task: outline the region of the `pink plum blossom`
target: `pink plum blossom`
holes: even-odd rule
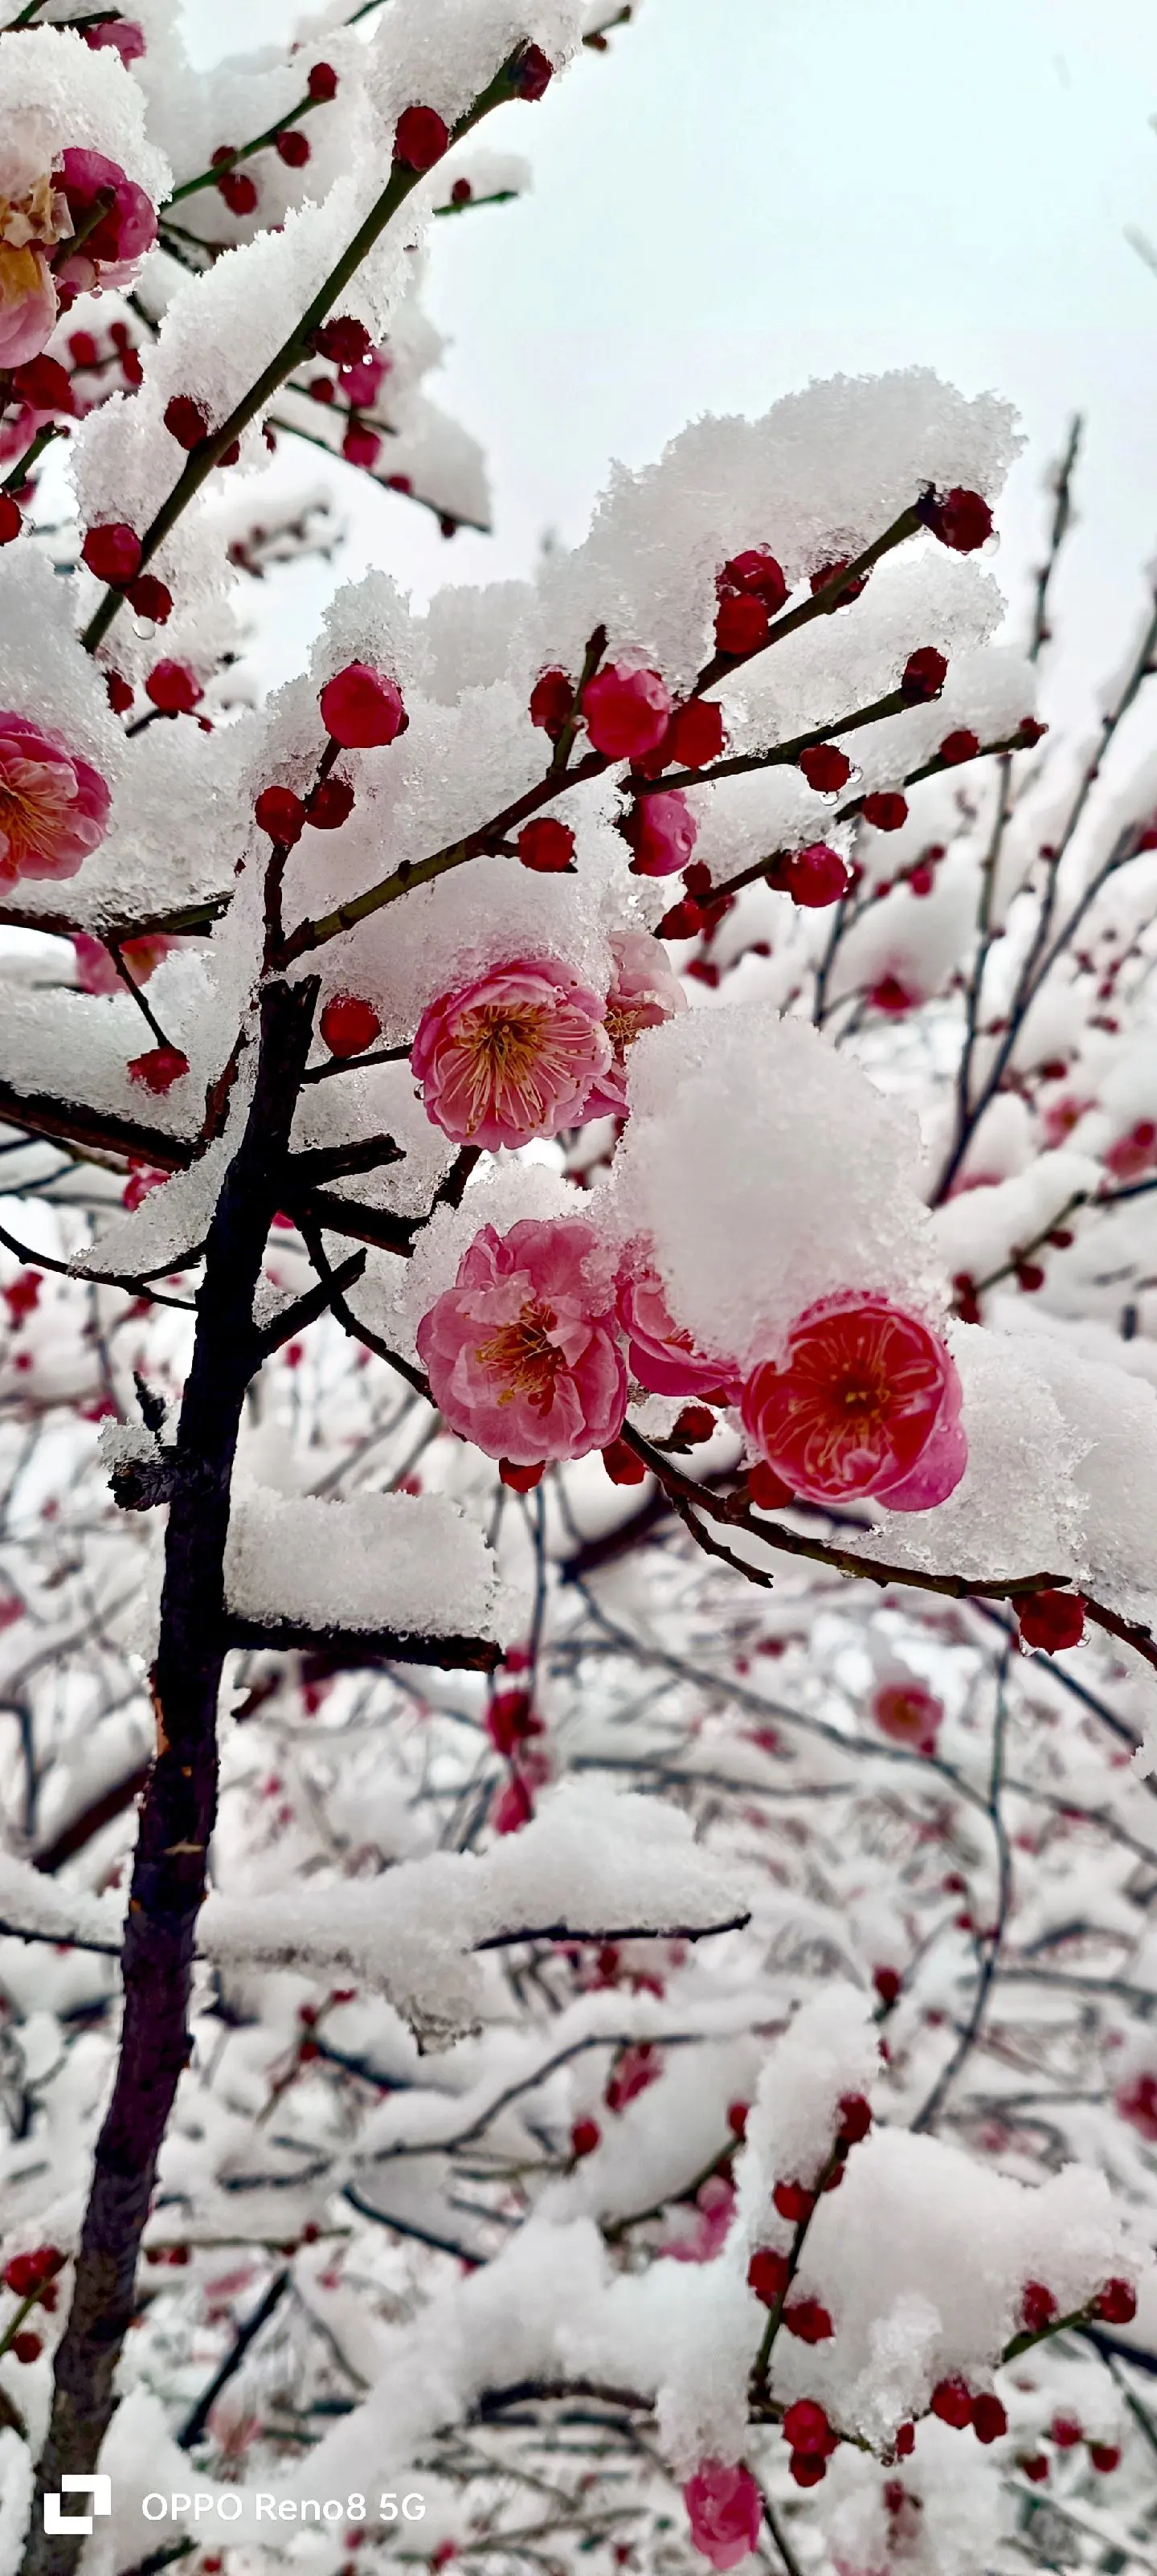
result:
[[[872,1495],[894,1510],[923,1510],[942,1502],[959,1482],[967,1462],[967,1442],[959,1417],[962,1391],[956,1367],[943,1341],[924,1321],[881,1296],[848,1291],[817,1302],[795,1320],[780,1358],[762,1361],[750,1375],[743,1392],[743,1422],[763,1458],[803,1499],[827,1502]]]
[[[430,1003],[419,1023],[410,1059],[430,1118],[451,1137],[487,1148],[515,1147],[580,1121],[592,1084],[611,1070],[612,1046],[604,1024],[604,1002],[551,961],[517,960],[492,970]]]
[[[738,1400],[742,1382],[734,1361],[704,1352],[672,1316],[660,1278],[655,1270],[645,1267],[621,1281],[618,1294],[618,1315],[628,1341],[628,1359],[633,1376],[650,1391],[676,1397],[717,1396],[726,1403]]]
[[[733,2569],[757,2547],[762,2529],[762,2497],[757,2483],[743,2464],[728,2464],[716,2459],[704,2460],[683,2489],[693,2545],[719,2572]]]
[[[612,1064],[595,1082],[582,1110],[583,1119],[609,1115],[624,1117],[627,1112],[626,1080],[628,1052],[644,1029],[656,1026],[689,1008],[683,985],[671,969],[661,942],[646,931],[623,931],[612,934],[610,944],[615,963],[605,1005],[604,1024],[612,1051]]]
[[[10,883],[22,877],[61,878],[73,875],[106,833],[111,794],[104,779],[87,761],[71,751],[61,738],[20,714],[0,712],[0,880]]]
[[[449,1427],[491,1456],[523,1465],[582,1456],[616,1438],[626,1413],[627,1377],[615,1330],[612,1283],[594,1230],[582,1223],[523,1220],[502,1237],[488,1225],[476,1236],[459,1266],[455,1287],[441,1295],[419,1324],[416,1344],[436,1402]]]

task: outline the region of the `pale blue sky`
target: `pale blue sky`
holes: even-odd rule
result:
[[[533,110],[511,109],[488,132],[533,156],[536,190],[525,204],[470,216],[438,233],[428,304],[455,347],[433,390],[485,441],[495,488],[497,537],[443,543],[423,516],[341,482],[357,546],[416,588],[525,568],[545,527],[577,536],[612,457],[642,462],[699,410],[755,410],[814,375],[928,362],[970,391],[993,385],[1018,404],[1031,443],[1005,509],[1005,585],[1032,556],[1040,473],[1075,404],[1089,414],[1085,520],[1063,595],[1082,668],[1112,664],[1139,595],[1136,567],[1157,552],[1157,281],[1123,239],[1129,223],[1157,234],[1157,10],[1146,0],[821,0],[646,0],[637,25],[615,37],[611,56],[585,60]],[[202,55],[236,39],[236,0],[189,0],[190,26]],[[246,39],[255,43],[292,22],[287,0],[243,0]],[[303,618],[321,601],[321,576],[294,576]]]

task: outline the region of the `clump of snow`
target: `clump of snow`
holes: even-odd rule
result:
[[[325,1634],[380,1632],[429,1638],[467,1635],[504,1642],[517,1626],[485,1538],[446,1497],[435,1495],[359,1495],[343,1500],[303,1496],[291,1498],[243,1482],[235,1484],[225,1565],[226,1597],[234,1616],[259,1626],[298,1625]]]
[[[814,1300],[843,1288],[863,1288],[923,1307],[937,1294],[934,1250],[922,1201],[918,1138],[907,1114],[876,1091],[864,1073],[809,1027],[755,1001],[687,1014],[639,1037],[630,1055],[629,1087],[632,1115],[615,1167],[610,1197],[625,1236],[648,1236],[676,1318],[708,1349],[754,1360]]]

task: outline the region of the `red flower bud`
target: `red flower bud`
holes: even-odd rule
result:
[[[0,546],[12,542],[21,532],[23,525],[23,518],[19,506],[11,494],[0,492]]]
[[[972,2425],[978,2439],[982,2444],[989,2445],[1007,2432],[1008,2422],[1006,2411],[998,2397],[992,2392],[983,2392],[975,2398],[972,2409]]]
[[[130,1077],[156,1096],[164,1096],[189,1070],[188,1060],[182,1051],[166,1044],[146,1051],[137,1058],[129,1061],[127,1069]]]
[[[1023,2329],[1031,2333],[1040,2333],[1050,2324],[1057,2314],[1057,2302],[1051,2291],[1042,2282],[1030,2281],[1024,2285],[1021,2304],[1021,2320]]]
[[[839,2139],[841,2143],[850,2146],[863,2140],[871,2130],[873,2117],[871,2106],[863,2095],[856,2093],[841,2097],[838,2108],[839,2114]]]
[[[615,1440],[601,1450],[603,1464],[609,1477],[618,1485],[636,1485],[643,1482],[648,1472],[644,1463],[623,1440]]]
[[[345,748],[379,747],[391,743],[408,723],[400,691],[390,677],[356,661],[328,681],[320,693],[319,702],[323,722],[329,735]]]
[[[792,2452],[789,2458],[789,2471],[796,2484],[804,2489],[822,2482],[826,2475],[826,2460],[822,2455],[801,2450]]]
[[[569,868],[574,857],[575,837],[572,828],[548,816],[528,821],[517,835],[518,856],[522,864],[531,871],[546,873],[560,872]]]
[[[919,648],[911,654],[905,666],[900,683],[901,694],[909,705],[933,701],[941,693],[947,674],[947,660],[935,647]]]
[[[421,174],[433,167],[449,148],[450,134],[446,123],[437,111],[425,105],[413,104],[404,110],[398,120],[394,141],[394,160],[404,166]]]
[[[70,377],[59,361],[42,353],[14,370],[11,381],[11,393],[39,411],[75,415],[76,405]]]
[[[163,660],[154,666],[145,681],[145,692],[155,706],[166,714],[190,713],[204,694],[194,673],[187,664],[174,660]]]
[[[847,782],[851,775],[852,764],[844,753],[833,744],[820,744],[806,749],[799,755],[798,766],[808,783],[816,793],[836,794]]]
[[[536,44],[531,43],[526,46],[513,68],[513,80],[516,94],[524,100],[534,103],[543,95],[553,76],[553,67],[548,58]]]
[[[545,1469],[545,1462],[522,1464],[503,1458],[499,1460],[499,1474],[501,1483],[512,1491],[523,1493],[533,1490],[540,1482]]]
[[[759,597],[740,594],[727,594],[720,599],[715,622],[715,641],[718,652],[734,657],[750,654],[756,651],[766,642],[770,622],[767,608]]]
[[[183,450],[192,451],[209,433],[209,418],[201,404],[188,395],[178,394],[169,399],[163,417],[165,426]]]
[[[838,2439],[822,2406],[815,2400],[803,2398],[795,2401],[785,2410],[783,2421],[784,2435],[792,2449],[800,2452],[828,2456],[838,2445]]]
[[[134,531],[125,523],[106,523],[88,528],[81,549],[82,560],[98,579],[111,586],[122,586],[135,577],[141,565],[141,543]]]
[[[169,588],[155,576],[146,573],[138,575],[127,587],[127,596],[131,605],[139,615],[157,624],[166,623],[172,612],[173,599]]]
[[[1080,1593],[1048,1589],[1027,1597],[1018,1606],[1019,1632],[1021,1641],[1028,1649],[1053,1653],[1073,1648],[1081,1642],[1085,1625],[1085,1600]]]
[[[574,702],[574,687],[567,674],[561,668],[553,667],[543,672],[536,681],[531,692],[529,710],[532,723],[556,740],[572,714]]]
[[[255,817],[260,829],[274,841],[285,847],[292,846],[300,836],[306,819],[306,809],[301,799],[289,788],[273,785],[261,791],[255,802]]]
[[[571,2133],[571,2152],[575,2160],[580,2160],[594,2151],[601,2141],[601,2131],[597,2122],[591,2118],[583,2118],[574,2123]]]
[[[1093,2304],[1093,2313],[1100,2321],[1115,2324],[1131,2323],[1136,2313],[1137,2300],[1134,2285],[1124,2278],[1114,2277],[1106,2282]]]
[[[776,2182],[772,2195],[774,2204],[779,2214],[790,2223],[795,2225],[810,2217],[815,2205],[815,2194],[798,2180]]]
[[[285,165],[293,168],[305,166],[311,156],[311,148],[308,138],[298,126],[284,128],[275,138],[275,149]]]
[[[339,85],[338,73],[327,62],[321,61],[312,66],[307,77],[307,86],[310,97],[317,102],[327,102],[333,100]]]
[[[952,550],[964,553],[974,551],[986,543],[994,530],[991,509],[981,495],[961,487],[954,487],[942,495],[928,494],[919,506],[921,517],[939,541]]]
[[[834,2332],[832,2320],[826,2308],[814,2298],[803,2298],[785,2307],[783,2322],[788,2331],[808,2344],[812,2345],[831,2338]]]
[[[359,1056],[371,1047],[381,1032],[380,1017],[367,999],[347,994],[338,994],[327,1001],[321,1013],[319,1031],[322,1042],[332,1057],[342,1060]]]
[[[362,364],[371,353],[373,344],[364,324],[350,316],[340,315],[329,319],[312,333],[310,344],[316,353],[336,365],[344,367]]]
[[[791,2275],[788,2255],[771,2248],[756,2249],[750,2258],[747,2274],[748,2285],[764,2305],[771,2308],[786,2290]]]
[[[243,216],[255,211],[258,201],[258,191],[254,180],[247,174],[231,169],[222,175],[216,183],[220,195],[231,212],[237,216]]]
[[[960,728],[951,732],[942,741],[939,747],[939,757],[947,765],[957,765],[975,758],[980,749],[979,737],[971,729]]]
[[[721,599],[728,593],[757,597],[770,615],[775,613],[784,603],[789,592],[781,566],[766,546],[748,549],[728,560],[717,577],[717,592]]]
[[[963,2379],[953,2376],[942,2380],[934,2387],[931,2398],[931,2411],[947,2424],[956,2429],[963,2429],[972,2422],[974,2401],[972,2393]]]
[[[900,829],[909,817],[907,799],[899,792],[873,792],[865,797],[862,809],[864,820],[878,830],[888,833]]]
[[[686,768],[701,769],[722,754],[726,740],[722,710],[713,700],[693,699],[673,712],[662,748],[668,760]]]
[[[332,775],[325,778],[315,787],[307,801],[305,810],[306,818],[313,828],[323,830],[339,829],[348,818],[355,802],[355,792],[351,782],[339,775]]]

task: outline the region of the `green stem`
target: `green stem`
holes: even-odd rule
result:
[[[278,136],[323,102],[308,94],[260,134],[244,145],[233,150],[212,167],[177,187],[158,209],[158,216],[162,221],[169,208],[208,187],[216,186],[222,176],[242,162],[275,143]]]
[[[395,162],[385,188],[290,335],[224,422],[193,450],[181,476],[142,538],[141,564],[147,566],[224,453],[256,417],[305,353],[310,334],[317,328],[424,174]],[[460,140],[492,109],[517,95],[514,77],[515,56],[510,58],[451,130],[451,144]],[[89,653],[95,652],[123,604],[123,592],[109,587],[81,639]]]
[[[0,484],[0,491],[7,492],[18,490],[27,480],[43,452],[57,438],[63,434],[58,424],[50,422],[42,425],[23,454]]]

